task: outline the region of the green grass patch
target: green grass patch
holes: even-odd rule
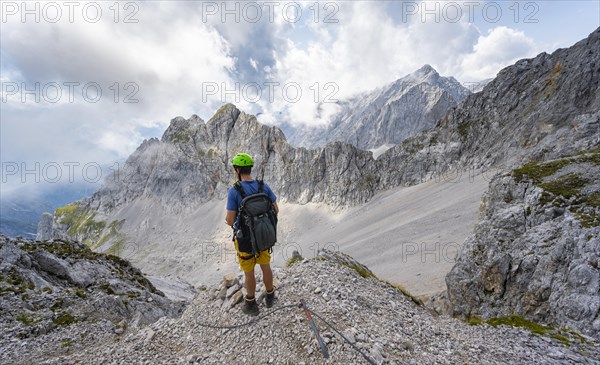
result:
[[[382,281],[384,282],[391,286],[402,293],[403,295],[407,297],[418,306],[422,306],[424,304],[421,300],[414,296],[407,290],[402,286],[400,284],[396,284],[386,281]]]
[[[473,326],[476,325],[480,325],[484,323],[485,323],[485,321],[478,317],[469,317],[467,320],[467,322],[468,324]]]
[[[84,289],[80,288],[77,288],[75,292],[75,293],[78,297],[82,298],[82,299],[87,297],[87,295]]]
[[[433,135],[430,139],[429,142],[429,146],[435,145],[438,144],[438,139],[437,135]]]
[[[591,207],[598,208],[600,208],[600,190],[596,192],[591,194],[583,198],[583,202],[587,205]]]
[[[472,121],[462,121],[464,122],[459,122],[457,125],[457,130],[459,134],[461,137],[461,139],[466,140],[469,134],[469,131],[473,123]]]
[[[371,174],[367,174],[362,176],[360,181],[358,184],[363,188],[367,188],[373,185],[377,181],[377,177],[376,176]]]
[[[33,317],[28,316],[22,313],[20,314],[18,314],[15,319],[20,322],[26,325],[28,325],[34,322]]]
[[[589,228],[596,227],[600,226],[600,216],[594,213],[575,212],[575,216],[580,220],[582,226],[586,228]]]
[[[540,164],[536,162],[531,162],[524,165],[520,168],[515,169],[513,172],[513,176],[517,182],[523,182],[528,178],[532,180],[536,185],[542,182],[544,178],[552,175],[562,168],[571,162],[568,160],[558,160],[546,163]]]
[[[51,321],[58,326],[68,326],[78,321],[70,314],[66,312],[61,312],[63,313],[60,313]]]
[[[62,298],[58,298],[53,304],[50,308],[50,310],[55,311],[59,310],[59,309],[63,308],[64,304],[64,300]]]
[[[185,143],[189,142],[192,138],[192,137],[189,132],[181,130],[182,131],[178,131],[172,136],[171,141],[174,143]]]
[[[61,258],[73,258],[89,260],[95,260],[102,256],[101,255],[92,251],[86,247],[77,247],[69,243],[58,240],[60,241],[46,242],[40,242],[33,244],[28,243],[23,246],[23,250],[30,252],[37,250],[44,250]]]
[[[581,193],[581,189],[591,182],[590,180],[581,178],[579,175],[571,173],[567,175],[562,176],[556,180],[544,183],[539,184],[538,186],[546,191],[551,193],[555,195],[559,195],[567,199],[568,199]]]
[[[13,266],[6,275],[0,273],[0,281],[7,284],[0,286],[0,294],[11,292],[17,294],[21,294],[21,298],[28,298],[27,290],[35,290],[35,284],[23,277],[19,271]]]
[[[63,207],[57,208],[54,214],[58,222],[67,226],[68,227],[67,232],[70,236],[81,235],[86,236],[88,240],[93,242],[97,240],[106,226],[106,222],[94,220],[95,213],[77,204],[70,204]]]
[[[9,292],[15,293],[18,291],[15,288],[7,286],[0,286],[0,294],[8,293]]]
[[[105,252],[107,255],[114,256],[119,256],[123,252],[125,245],[126,241],[125,237],[121,237],[115,241]]]
[[[542,335],[546,334],[550,330],[552,330],[552,327],[543,325],[527,320],[522,317],[513,315],[511,316],[492,318],[485,322],[492,326],[496,327],[500,325],[504,325],[514,327],[524,328],[530,331],[530,332]]]
[[[539,324],[531,321],[519,316],[512,315],[502,317],[492,318],[486,321],[476,317],[472,317],[467,320],[467,323],[471,325],[479,325],[486,323],[494,327],[502,325],[507,326],[526,329],[532,333],[537,335],[549,337],[557,340],[565,346],[571,346],[573,342],[577,342],[591,346],[595,345],[580,334],[575,331],[565,327],[558,329],[552,326]]]
[[[73,345],[73,341],[71,340],[64,340],[62,341],[61,342],[61,347],[69,347]]]
[[[295,258],[293,257],[289,259],[286,262],[286,267],[290,267],[296,262],[300,261],[300,259],[299,258]]]
[[[356,265],[354,265],[342,263],[342,265],[354,270],[362,277],[365,278],[373,278],[376,276],[371,273]]]
[[[600,164],[600,148],[584,151],[573,156],[545,163],[530,162],[512,172],[512,177],[518,182],[530,181],[543,190],[539,202],[542,206],[549,204],[560,208],[569,209],[578,219],[583,227],[589,228],[600,226],[600,191],[594,191],[587,193],[582,193],[583,189],[595,182],[575,173],[570,173],[556,178],[548,182],[547,178],[555,174],[565,166],[573,164],[585,164],[589,163]]]
[[[600,154],[600,147],[595,147],[597,148],[594,148],[587,150],[580,151],[577,155],[579,156],[589,154],[596,154],[596,153]]]
[[[106,293],[110,295],[114,295],[115,293],[115,292],[109,284],[105,283],[99,285],[99,288],[103,289]]]
[[[82,209],[79,205],[75,204],[70,204],[65,206],[57,208],[54,214],[58,219],[58,223],[65,224],[70,226],[74,224],[77,220],[80,215],[81,215]]]
[[[125,221],[124,219],[122,220],[114,221],[110,223],[105,231],[103,231],[102,236],[94,243],[88,244],[91,249],[95,250],[99,248],[107,242],[118,237],[120,241],[125,239],[125,235],[119,232],[123,225]]]
[[[230,103],[225,103],[227,104],[222,105],[209,120],[207,123],[209,123],[213,120],[217,118],[222,113],[231,106],[234,106]]]

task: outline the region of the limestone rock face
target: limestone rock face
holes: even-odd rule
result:
[[[482,199],[481,216],[473,234],[466,241],[458,261],[446,278],[451,314],[489,318],[516,314],[537,322],[572,328],[591,336],[600,337],[600,183],[600,151],[541,164],[529,164],[510,175],[499,176],[490,182],[489,190]]]
[[[43,213],[40,221],[38,224],[36,240],[46,240],[51,238],[52,236],[53,215],[49,213]]]

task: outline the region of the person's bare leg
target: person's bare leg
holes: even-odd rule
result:
[[[263,282],[265,286],[265,288],[267,292],[271,292],[273,289],[273,274],[271,269],[270,264],[263,264],[265,265],[260,265],[263,275]]]
[[[245,277],[245,286],[247,294],[247,297],[252,298],[256,297],[255,296],[256,282],[254,270],[251,271],[245,272],[244,271]]]

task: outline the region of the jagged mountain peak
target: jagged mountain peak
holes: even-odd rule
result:
[[[217,123],[221,121],[225,118],[229,117],[236,120],[241,112],[237,107],[237,106],[232,103],[225,103],[219,108],[209,120],[208,123]]]
[[[182,133],[194,133],[200,124],[204,124],[203,120],[194,113],[188,120],[180,116],[178,116],[172,119],[169,126],[165,131],[162,136],[161,141],[166,142],[177,142],[181,139]]]
[[[459,84],[453,77],[441,76],[438,71],[428,64],[425,64],[424,66],[392,82],[365,95],[376,93],[379,90],[404,89],[416,86],[423,83],[433,86],[441,86],[444,84],[455,82]],[[468,91],[463,94],[468,96]]]
[[[416,134],[435,125],[448,109],[457,105],[469,95],[470,91],[453,78],[441,76],[432,66],[427,64],[417,70],[380,88],[341,102],[341,110],[324,129],[288,128],[288,139],[292,145],[312,148],[323,146],[332,141],[341,141],[352,144],[362,149],[375,149],[385,145],[395,145]]]
[[[437,72],[430,64],[426,64],[421,67],[421,68],[417,70],[417,72],[424,73],[437,73]]]
[[[412,82],[419,83],[424,82],[433,85],[437,83],[441,77],[437,70],[432,67],[428,64],[425,64],[424,66],[417,70],[407,75],[399,80],[397,81]]]

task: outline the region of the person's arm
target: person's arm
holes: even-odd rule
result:
[[[230,225],[228,226],[233,226],[234,222],[235,224],[236,214],[237,212],[234,210],[227,210],[226,216],[225,218],[226,224]]]
[[[278,215],[279,211],[278,204],[276,200],[273,204],[273,207],[276,214]]]
[[[232,227],[235,222],[237,213],[237,208],[238,208],[236,199],[237,195],[237,193],[235,189],[234,188],[230,188],[228,192],[227,204],[226,208],[227,214],[226,212],[225,223]]]

